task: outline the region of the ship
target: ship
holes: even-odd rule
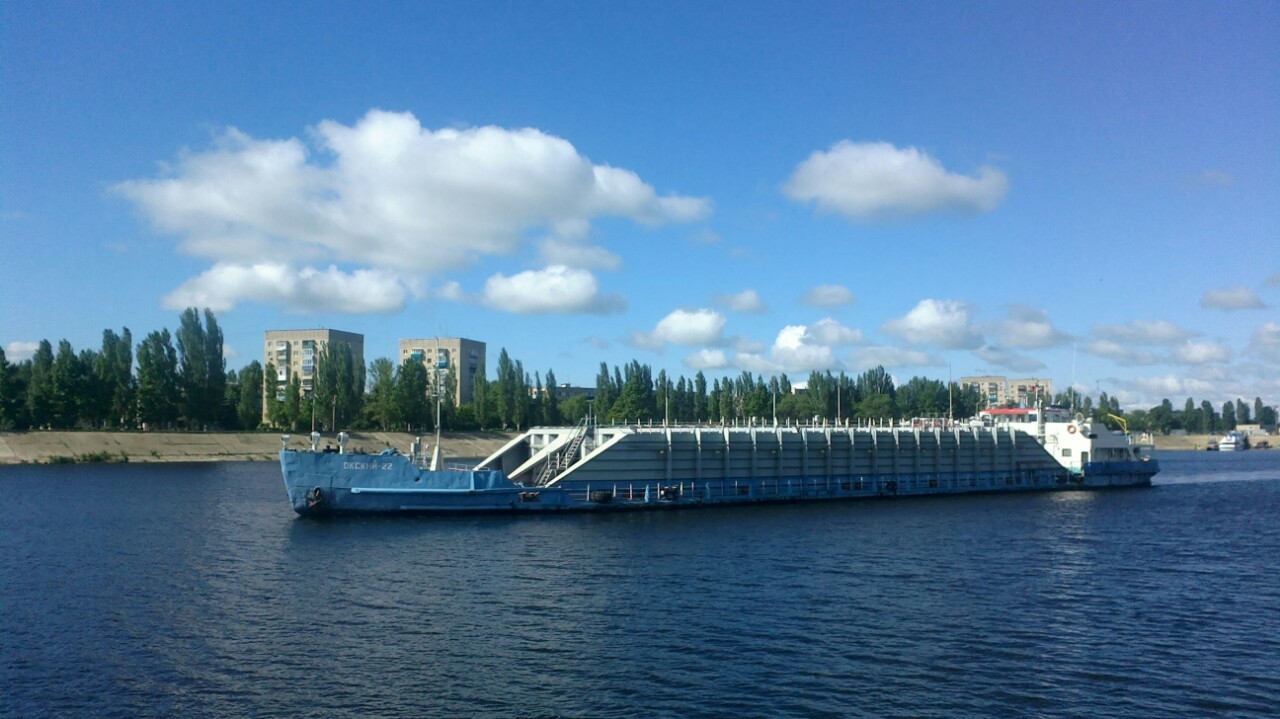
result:
[[[283,448],[279,455],[285,486],[294,511],[305,516],[375,513],[533,513],[650,510],[784,502],[827,501],[961,494],[1079,490],[1150,486],[1159,463],[1127,433],[1058,408],[983,411],[973,420],[920,419],[889,425],[838,422],[809,424],[750,422],[742,424],[598,424],[587,418],[575,426],[530,428],[475,465],[448,466],[441,458],[439,436],[430,454],[419,438],[403,453],[391,447],[375,455],[347,451],[348,435],[340,432],[336,450],[320,450],[320,434],[312,433],[310,451]]]

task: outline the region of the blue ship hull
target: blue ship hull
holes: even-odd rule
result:
[[[1086,465],[1082,474],[1049,466],[965,472],[903,472],[890,474],[783,477],[777,476],[704,479],[683,478],[613,481],[596,476],[589,480],[566,479],[547,486],[528,486],[512,481],[501,471],[489,469],[426,469],[405,455],[390,453],[371,455],[285,451],[279,454],[289,500],[298,514],[308,516],[375,513],[537,513],[575,511],[624,511],[777,502],[849,500],[885,497],[1031,491],[1049,491],[1148,486],[1159,468],[1155,460],[1099,462]]]

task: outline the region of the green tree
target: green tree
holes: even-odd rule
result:
[[[288,383],[281,411],[283,422],[283,427],[291,431],[296,431],[305,426],[304,422],[309,423],[310,415],[309,406],[304,406],[300,376],[294,372]]]
[[[285,410],[285,388],[280,385],[278,370],[272,361],[269,359],[263,373],[263,385],[262,390],[265,415],[270,426],[280,429],[284,429],[290,426]]]
[[[1220,427],[1220,422],[1211,402],[1205,399],[1200,405],[1201,415],[1203,419],[1203,431],[1206,433],[1213,433],[1219,431]]]
[[[234,405],[237,421],[240,428],[248,430],[258,429],[263,415],[263,398],[264,372],[262,367],[258,361],[254,360],[241,370],[238,377],[240,389],[237,403]]]
[[[165,428],[172,426],[178,416],[180,396],[180,378],[178,372],[177,356],[168,329],[149,333],[137,349],[138,376],[137,385],[137,402],[139,419],[144,423],[144,427]]]
[[[27,413],[32,427],[39,428],[47,427],[51,421],[53,398],[53,371],[54,357],[51,344],[47,340],[41,339],[31,361],[31,369],[26,393]]]
[[[343,343],[331,343],[324,348],[317,359],[313,380],[312,398],[315,404],[318,419],[331,431],[350,426],[360,415],[364,393],[365,373],[362,361],[354,356],[350,345]]]
[[[557,387],[555,375],[553,370],[548,369],[546,376],[546,397],[543,407],[543,423],[548,426],[557,426],[561,424],[562,420],[557,393]]]
[[[1230,401],[1226,401],[1223,406],[1221,415],[1222,431],[1230,431],[1235,429],[1237,423],[1235,409],[1235,403]]]
[[[0,347],[0,430],[13,430],[17,425],[18,383],[16,379],[16,367],[9,363],[3,349]]]
[[[411,357],[402,364],[397,375],[396,392],[397,424],[406,426],[406,431],[414,431],[415,427],[424,431],[429,425],[428,417],[433,414],[427,407],[428,379],[426,370],[422,362]]]
[[[99,389],[103,418],[109,427],[128,427],[134,424],[136,383],[133,373],[133,356],[131,331],[125,327],[120,335],[109,329],[103,331],[102,348],[94,368]]]
[[[211,311],[206,308],[203,325],[197,308],[187,308],[180,317],[180,326],[176,333],[182,393],[181,408],[182,414],[191,426],[202,427],[216,423],[218,418],[222,416],[222,404],[225,393],[225,361],[223,357],[223,335]]]
[[[876,393],[866,397],[857,404],[857,416],[863,419],[874,421],[892,421],[897,415],[894,399],[890,395],[883,393]]]
[[[390,359],[384,357],[375,359],[369,366],[368,373],[369,394],[365,403],[365,409],[370,422],[385,432],[398,423],[398,411],[396,393],[396,367]]]
[[[67,340],[61,340],[51,373],[52,392],[50,406],[50,424],[57,429],[67,429],[76,427],[82,416],[82,411],[85,407],[85,398],[89,395],[87,378],[81,360],[76,354]]]

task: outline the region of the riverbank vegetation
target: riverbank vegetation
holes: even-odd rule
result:
[[[180,315],[178,330],[151,331],[134,349],[130,330],[104,330],[101,349],[75,351],[65,339],[54,346],[44,339],[31,359],[10,364],[0,348],[0,430],[51,429],[244,430],[363,429],[427,432],[435,430],[437,394],[443,430],[521,430],[530,426],[576,423],[589,413],[600,422],[743,422],[755,419],[784,422],[889,422],[916,417],[973,417],[984,405],[974,389],[917,376],[899,384],[882,366],[857,374],[814,372],[794,385],[785,373],[767,377],[749,372],[709,380],[700,370],[691,378],[671,376],[634,360],[621,367],[601,363],[594,387],[575,389],[559,386],[553,370],[530,373],[502,348],[493,379],[477,376],[471,402],[457,405],[449,370],[432,371],[413,358],[397,366],[390,358],[376,358],[368,366],[344,344],[333,344],[319,352],[308,393],[295,372],[287,385],[276,387],[276,367],[252,361],[238,371],[225,368],[222,331],[212,311],[189,308]],[[1045,399],[1117,427],[1122,417],[1133,432],[1213,434],[1252,422],[1274,426],[1277,412],[1258,398],[1251,404],[1239,399],[1220,407],[1188,398],[1180,410],[1168,398],[1156,407],[1126,411],[1103,391],[1097,399],[1070,391]]]

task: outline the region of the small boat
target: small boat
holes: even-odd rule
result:
[[[1248,437],[1243,433],[1236,431],[1231,431],[1218,440],[1217,445],[1218,451],[1228,452],[1246,450],[1250,448]]]

